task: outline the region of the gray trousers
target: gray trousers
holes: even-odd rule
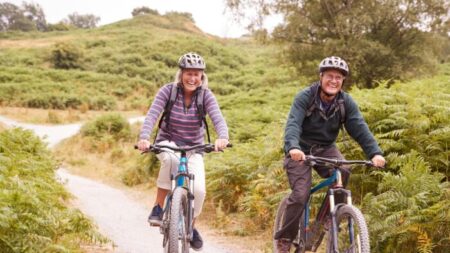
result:
[[[287,174],[290,187],[292,191],[288,199],[286,208],[285,217],[282,228],[273,237],[277,240],[281,238],[292,240],[296,237],[299,227],[299,220],[304,210],[304,208],[309,198],[312,181],[312,168],[303,162],[295,161],[288,156],[284,159],[284,167]],[[311,152],[305,154],[311,154],[315,156],[338,159],[345,159],[339,151],[334,145],[329,147],[320,147],[311,149]],[[329,168],[314,166],[314,168],[321,177],[324,178],[331,176]],[[346,169],[341,170],[344,186],[347,184],[350,173],[350,171]]]

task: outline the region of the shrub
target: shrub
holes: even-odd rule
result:
[[[102,138],[106,136],[112,136],[116,140],[128,138],[131,134],[130,130],[130,126],[127,120],[119,114],[115,113],[110,113],[101,116],[92,121],[88,122],[81,128],[81,132],[82,136],[89,136],[98,139]]]
[[[82,67],[81,61],[82,61],[83,54],[82,50],[78,48],[74,45],[70,43],[66,42],[62,42],[60,43],[56,43],[51,53],[50,61],[56,69],[81,69]]]
[[[116,108],[117,106],[116,101],[113,97],[107,96],[97,96],[99,97],[95,97],[90,101],[89,106],[90,104],[89,108],[92,110],[112,110]]]
[[[49,152],[41,141],[29,131],[25,131],[21,129],[11,129],[0,133],[0,243],[0,252],[69,252],[78,251],[80,243],[106,242],[104,238],[94,230],[94,226],[80,211],[66,208],[64,201],[69,199],[70,195],[65,190],[63,186],[55,180],[54,170],[57,166]]]
[[[75,27],[71,25],[61,22],[54,24],[48,24],[48,31],[68,31],[74,29],[75,29]]]

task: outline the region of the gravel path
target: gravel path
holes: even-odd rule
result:
[[[75,204],[83,213],[92,218],[99,227],[100,231],[114,242],[115,246],[113,252],[122,253],[144,253],[163,252],[162,247],[162,236],[159,232],[159,228],[149,227],[146,218],[150,211],[148,207],[131,199],[120,190],[92,180],[71,174],[66,170],[62,168],[57,171],[58,178],[65,184],[67,189],[77,198]],[[50,147],[54,147],[58,142],[75,134],[79,131],[81,124],[74,124],[51,126],[39,125],[20,123],[10,119],[0,116],[0,122],[10,127],[20,127],[31,130],[46,141]],[[227,249],[222,245],[214,242],[216,238],[212,238],[207,235],[202,234],[206,243],[202,252],[223,253],[234,253],[238,251]],[[142,117],[130,119],[130,123],[142,120]]]

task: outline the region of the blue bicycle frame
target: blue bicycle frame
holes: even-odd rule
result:
[[[335,168],[331,176],[322,181],[310,190],[310,196],[308,201],[305,206],[305,211],[304,222],[306,231],[309,231],[310,205],[311,198],[312,194],[318,191],[323,188],[328,187],[336,183],[334,186],[329,188],[328,193],[328,200],[330,204],[331,222],[334,231],[338,230],[335,217],[336,211],[338,206],[343,205],[343,202],[335,206],[334,195],[335,192],[342,192],[346,195],[347,199],[347,204],[351,205],[351,192],[343,188],[341,173],[339,169]],[[349,225],[350,241],[351,245],[353,242],[353,238],[352,240],[354,234],[352,221],[350,221]],[[316,218],[316,221],[323,221],[324,213],[319,211]],[[333,238],[333,243],[336,249],[338,243],[337,238]],[[306,241],[308,241],[310,236],[314,236],[310,233],[306,232]]]

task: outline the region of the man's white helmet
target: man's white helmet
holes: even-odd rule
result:
[[[339,57],[335,56],[331,56],[324,59],[323,59],[319,65],[319,72],[321,73],[328,69],[336,69],[340,71],[346,76],[349,74],[349,68],[347,64],[344,60]]]

